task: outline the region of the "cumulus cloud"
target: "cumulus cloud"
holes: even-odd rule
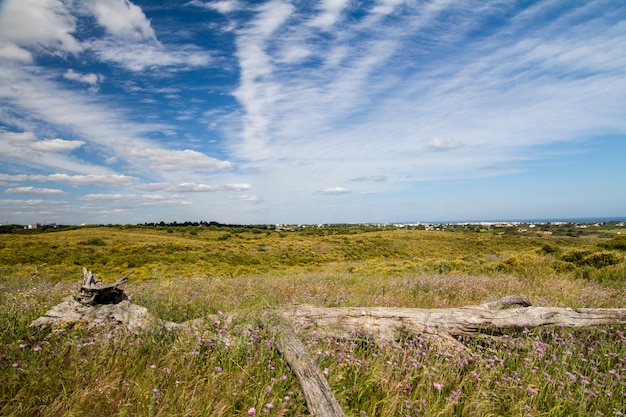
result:
[[[172,170],[177,171],[200,170],[218,170],[231,168],[231,163],[227,161],[223,161],[209,157],[203,153],[192,150],[185,150],[181,151],[158,148],[151,148],[141,149],[135,148],[128,152],[129,155],[140,159],[146,160],[155,168],[168,171]]]
[[[127,0],[96,0],[93,4],[93,10],[99,24],[105,28],[107,32],[115,37],[133,41],[156,40],[156,35],[149,21],[146,17],[141,8]]]
[[[131,176],[121,175],[76,175],[60,174],[38,175],[19,174],[15,175],[5,174],[0,174],[0,181],[13,182],[24,182],[28,181],[47,182],[56,182],[74,185],[103,185],[126,186],[131,185],[137,181],[137,178]]]
[[[6,60],[19,62],[25,64],[30,64],[33,60],[32,54],[27,50],[16,45],[12,43],[7,42],[0,39],[0,59],[6,59]]]
[[[7,1],[0,16],[0,39],[4,39],[4,45],[0,47],[3,51],[3,55],[15,58],[21,61],[30,62],[29,53],[26,49],[32,48],[38,52],[56,54],[76,54],[82,51],[83,47],[73,34],[76,28],[76,20],[68,8],[67,3],[59,0],[21,0],[17,1]]]
[[[30,143],[30,148],[40,151],[49,152],[68,152],[78,148],[84,145],[85,143],[84,141],[76,140],[52,139],[48,140],[43,140]]]
[[[238,191],[247,190],[251,188],[250,184],[244,183],[231,184],[217,185],[211,185],[191,183],[180,183],[182,184],[175,185],[168,188],[168,190],[180,192],[202,192],[225,191]]]
[[[463,144],[451,139],[434,138],[425,144],[425,149],[432,152],[442,152],[454,150],[465,147]]]
[[[34,132],[14,132],[0,131],[0,142],[4,141],[16,148],[29,149],[47,152],[69,152],[84,145],[85,141],[58,139],[38,140]]]
[[[11,194],[34,195],[42,195],[49,196],[67,194],[62,190],[58,189],[44,188],[37,188],[30,186],[24,186],[22,187],[15,187],[7,188],[5,191],[6,194]]]
[[[333,188],[328,188],[324,190],[319,192],[319,194],[326,195],[335,195],[348,194],[352,192],[352,190],[348,188],[340,187],[331,187]]]
[[[97,86],[99,82],[101,82],[103,78],[100,74],[90,73],[82,74],[77,72],[72,69],[68,69],[64,74],[64,78],[92,86],[93,87]]]

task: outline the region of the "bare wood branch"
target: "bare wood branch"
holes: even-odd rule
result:
[[[278,325],[278,332],[279,338],[277,346],[282,353],[300,382],[307,404],[308,411],[314,416],[319,417],[346,417],[334,396],[330,387],[326,379],[293,330],[289,325],[283,323]]]

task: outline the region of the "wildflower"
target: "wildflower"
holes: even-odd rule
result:
[[[253,407],[249,408],[249,409],[247,413],[249,415],[253,415],[257,412],[256,411],[254,407]]]
[[[441,390],[443,387],[443,385],[437,382],[435,382],[434,381],[433,386],[436,390]]]
[[[222,368],[218,366],[217,366],[214,368],[215,372],[221,372],[222,370]]]
[[[273,409],[274,407],[273,403],[267,403],[266,405],[265,403],[265,408],[269,409]]]
[[[265,390],[267,393],[271,392],[272,388],[271,386],[267,386],[265,389]]]
[[[148,367],[151,369],[155,369],[156,367],[156,365],[152,364]]]
[[[156,401],[160,401],[161,400],[161,396],[160,391],[156,388],[152,388],[151,391],[152,393],[156,394]]]
[[[330,375],[329,374],[329,370],[328,368],[324,368],[324,369],[322,373],[326,376]]]
[[[534,388],[529,386],[528,388],[528,392],[532,394],[537,394],[538,392],[539,391]]]
[[[33,347],[33,351],[38,352],[42,350],[42,347],[40,345],[36,345]]]
[[[161,369],[162,373],[166,374],[170,374],[171,372],[171,368],[170,368],[165,367]]]

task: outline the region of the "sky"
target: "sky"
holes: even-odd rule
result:
[[[626,217],[626,2],[611,0],[463,0],[272,0],[268,1],[144,0],[0,0],[0,223],[131,224],[150,222],[213,221],[236,224],[403,222]]]

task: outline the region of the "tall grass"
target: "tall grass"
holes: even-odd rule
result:
[[[205,231],[189,236],[153,230],[108,229],[75,230],[66,234],[0,237],[0,415],[33,416],[244,416],[248,415],[291,416],[308,415],[300,386],[274,345],[274,332],[263,315],[267,308],[303,303],[328,306],[452,307],[480,303],[513,294],[529,295],[534,305],[555,305],[579,307],[626,307],[625,267],[621,250],[602,246],[603,240],[550,239],[439,232],[386,231],[345,236],[244,233]],[[476,337],[462,341],[466,348],[438,336],[399,334],[394,341],[380,342],[361,332],[346,340],[325,339],[312,334],[301,335],[348,416],[622,415],[626,401],[626,341],[623,328],[608,327],[595,330],[535,329],[501,338]],[[209,316],[198,332],[185,330],[130,333],[114,326],[88,330],[84,323],[70,323],[42,332],[27,325],[78,288],[81,261],[85,256],[98,261],[86,266],[110,281],[134,267],[135,271],[125,289],[133,302],[145,306],[157,317],[176,322]],[[582,261],[580,266],[561,257],[574,249],[621,256],[619,263],[597,268]],[[235,310],[245,312],[237,321],[228,324],[222,317]]]

